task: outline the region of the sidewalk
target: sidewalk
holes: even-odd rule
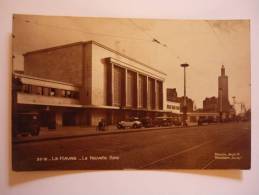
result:
[[[132,133],[135,132],[152,131],[166,129],[171,129],[182,128],[182,126],[170,126],[162,127],[142,128],[135,129],[129,128],[123,129],[119,129],[118,130],[116,126],[108,126],[105,131],[98,131],[97,132],[96,127],[85,127],[76,126],[72,127],[63,127],[52,130],[45,128],[41,128],[39,136],[33,136],[29,135],[24,137],[20,135],[14,138],[13,139],[13,143],[16,144],[32,142],[37,142],[41,141],[54,140],[65,139],[81,137],[94,136],[106,135],[111,134]],[[188,127],[190,127],[197,126],[193,124]]]

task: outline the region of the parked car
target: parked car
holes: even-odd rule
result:
[[[174,118],[172,119],[173,125],[177,126],[181,126],[182,123],[180,119],[178,118]]]
[[[198,121],[198,125],[203,125],[204,123],[208,123],[208,119],[207,118],[202,116],[203,117],[199,117]]]
[[[173,118],[171,117],[156,117],[155,120],[155,125],[158,126],[168,126],[173,125]]]
[[[144,117],[143,119],[142,117],[140,121],[142,122],[142,126],[146,128],[150,127],[154,127],[155,125],[153,119],[149,117]]]
[[[38,136],[40,132],[40,123],[39,114],[35,112],[30,112],[28,113],[19,113],[14,116],[13,121],[13,136],[21,135],[23,136],[27,136],[30,134],[33,136]]]
[[[129,120],[125,120],[118,122],[117,127],[119,129],[124,129],[128,127],[129,128],[140,128],[142,127],[142,123],[139,118],[135,117],[131,118]]]
[[[217,119],[213,117],[209,116],[207,119],[207,122],[210,123],[217,123]]]

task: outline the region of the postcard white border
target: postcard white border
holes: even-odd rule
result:
[[[0,184],[1,194],[7,195],[16,194],[22,195],[35,194],[39,195],[52,194],[131,194],[233,194],[237,195],[246,194],[259,194],[259,188],[258,184],[259,178],[259,144],[258,140],[259,134],[259,94],[258,89],[259,79],[257,75],[259,72],[259,57],[258,53],[259,49],[259,1],[255,0],[219,0],[215,1],[203,0],[162,0],[158,1],[146,0],[135,0],[121,1],[111,0],[107,1],[103,0],[72,0],[74,1],[64,0],[55,1],[51,0],[40,1],[26,0],[22,1],[18,0],[1,0],[0,5],[0,22],[1,26],[0,41],[0,71],[1,85],[0,106],[1,110],[0,115],[1,132],[0,141]],[[55,15],[84,16],[119,17],[149,18],[196,19],[251,19],[251,36],[252,88],[252,169],[248,171],[234,171],[230,170],[222,171],[172,171],[96,171],[65,171],[53,172],[49,171],[41,172],[30,172],[18,173],[11,171],[10,142],[10,135],[8,131],[10,128],[10,105],[8,104],[10,96],[10,75],[11,41],[10,37],[12,29],[12,13]]]

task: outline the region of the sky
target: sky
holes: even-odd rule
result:
[[[232,97],[236,96],[236,102],[244,103],[247,109],[251,107],[251,88],[250,55],[250,20],[169,20],[124,18],[126,19],[104,18],[68,17],[48,16],[37,16],[15,15],[13,23],[13,32],[15,36],[13,40],[13,68],[16,70],[23,70],[23,54],[30,51],[81,41],[85,41],[94,40],[111,48],[166,73],[167,77],[165,83],[165,87],[172,88],[176,88],[179,96],[183,96],[183,70],[179,65],[187,62],[190,66],[186,69],[187,92],[187,96],[193,99],[195,104],[196,108],[202,108],[202,101],[207,97],[217,96],[218,92],[218,78],[221,66],[224,65],[226,73],[229,79],[229,102],[233,102]]]

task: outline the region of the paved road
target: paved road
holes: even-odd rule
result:
[[[13,144],[13,166],[15,170],[43,170],[47,169],[51,170],[66,169],[177,169],[187,169],[191,168],[196,169],[240,168],[247,169],[250,167],[250,123],[246,122],[240,123],[232,123],[212,125],[197,127],[173,129],[161,129],[161,131],[148,131],[123,134],[115,134],[69,139],[45,141],[46,142],[18,144]]]

